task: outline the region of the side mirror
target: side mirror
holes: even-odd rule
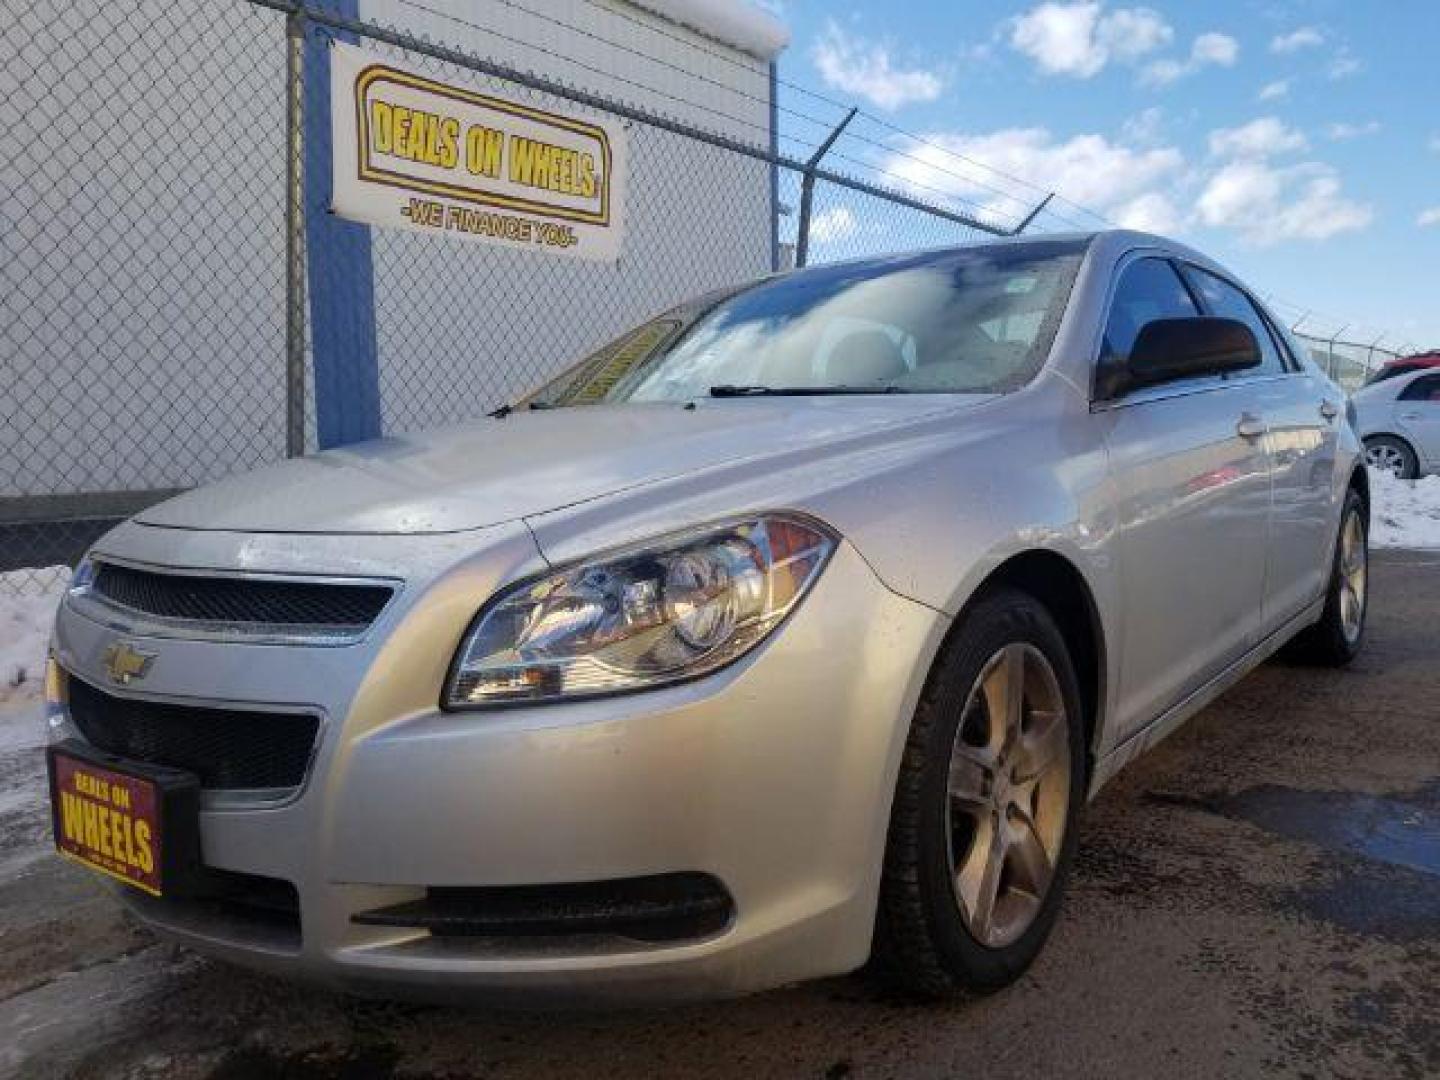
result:
[[[1112,373],[1105,397],[1114,398],[1140,388],[1198,376],[1213,375],[1258,367],[1262,361],[1258,342],[1252,330],[1243,322],[1226,318],[1193,317],[1155,320],[1146,324],[1138,335],[1127,362]]]

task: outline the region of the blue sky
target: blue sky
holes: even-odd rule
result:
[[[1001,218],[1014,216],[1034,193],[1016,180],[1051,188],[1112,220],[1179,236],[1220,259],[1273,301],[1288,320],[1312,310],[1302,327],[1331,334],[1343,321],[1356,324],[1345,336],[1440,347],[1440,0],[1213,0],[1207,3],[989,0],[839,0],[785,0],[769,4],[790,28],[793,41],[780,60],[780,78],[845,102],[932,143],[921,147],[863,116],[836,149],[871,168],[839,167],[931,196],[938,192]],[[786,150],[798,154],[820,137],[817,127],[787,111],[780,116]],[[838,110],[782,86],[781,105],[823,119]],[[865,225],[830,203],[826,229],[835,237]],[[1056,211],[1077,222],[1087,218],[1059,202]],[[1012,180],[976,166],[991,165]]]

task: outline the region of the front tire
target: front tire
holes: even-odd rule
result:
[[[892,812],[877,918],[874,971],[902,990],[921,997],[949,997],[966,990],[989,992],[1015,981],[1035,959],[1055,923],[1074,853],[1086,777],[1083,715],[1075,671],[1063,637],[1048,610],[1027,592],[997,587],[972,606],[938,658],[914,717],[902,760]]]
[[[1355,658],[1363,645],[1368,609],[1368,568],[1369,562],[1367,518],[1364,501],[1352,487],[1346,495],[1323,612],[1319,621],[1296,637],[1288,653],[1297,661],[1324,666],[1343,666]]]

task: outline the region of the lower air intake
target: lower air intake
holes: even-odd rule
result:
[[[725,928],[732,916],[733,902],[721,882],[706,873],[685,872],[606,881],[537,886],[465,887],[431,887],[422,899],[356,914],[351,919],[359,924],[427,929],[436,937],[528,938],[608,935],[652,943],[684,941],[712,935]]]

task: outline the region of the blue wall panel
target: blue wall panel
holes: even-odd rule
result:
[[[374,300],[374,275],[369,227],[340,219],[331,213],[330,32],[307,28],[304,53],[304,170],[309,310],[312,348],[317,439],[320,450],[380,436],[381,422]],[[348,17],[358,17],[358,0],[331,0],[326,9]]]

